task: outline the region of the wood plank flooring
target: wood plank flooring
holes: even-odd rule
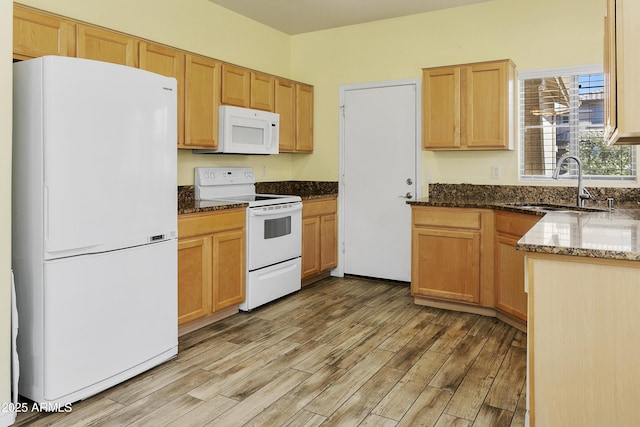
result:
[[[356,277],[336,278],[331,277],[308,287],[295,294],[247,313],[241,313],[181,337],[177,358],[82,402],[75,403],[70,413],[19,413],[16,425],[23,426],[301,426],[524,426],[525,408],[526,335],[495,319],[413,305],[407,285]]]

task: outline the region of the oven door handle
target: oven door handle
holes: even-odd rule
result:
[[[250,216],[272,216],[290,213],[302,210],[302,204],[293,205],[295,206],[279,209],[268,210],[254,209],[249,208]]]

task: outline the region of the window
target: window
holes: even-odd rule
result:
[[[580,158],[583,168],[583,177],[588,179],[621,180],[636,180],[635,153],[631,146],[608,146],[604,140],[604,78],[601,70],[594,67],[585,67],[581,69],[563,69],[519,73],[520,93],[520,127],[521,131],[520,176],[524,180],[547,179],[552,177],[557,162],[563,155],[570,154]],[[572,161],[563,165],[560,176],[567,178],[577,178],[577,163]]]

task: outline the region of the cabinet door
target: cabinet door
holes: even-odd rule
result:
[[[607,140],[611,137],[617,126],[617,96],[616,77],[617,73],[616,64],[616,27],[615,6],[616,0],[606,0],[606,4],[604,26],[604,84],[605,100],[604,104],[605,110],[605,132],[604,139]]]
[[[309,152],[313,151],[313,121],[314,110],[313,105],[314,101],[313,86],[296,83],[296,151]]]
[[[246,250],[244,229],[221,232],[214,234],[212,238],[213,244],[213,299],[212,304],[215,311],[244,302],[245,298],[245,254]]]
[[[503,148],[508,147],[509,143],[508,119],[509,93],[508,62],[501,61],[483,64],[474,64],[462,68],[461,81],[462,86],[461,103],[461,120],[464,125],[464,135],[465,145],[470,149]]]
[[[313,217],[303,218],[302,223],[302,279],[320,272],[320,265],[321,261],[320,252],[320,216],[311,216]]]
[[[222,81],[221,100],[222,104],[233,105],[241,107],[250,107],[250,71],[246,69],[228,64],[222,64]]]
[[[251,72],[250,93],[250,104],[251,108],[274,112],[274,101],[275,81],[274,77],[269,75],[255,72]]]
[[[275,86],[275,107],[274,111],[280,115],[279,144],[279,152],[291,152],[295,150],[295,83],[289,80],[280,79],[276,79]]]
[[[178,243],[178,324],[181,325],[190,321],[203,317],[211,312],[210,298],[212,281],[211,270],[211,262],[212,256],[211,239],[208,235],[185,239],[180,239]]]
[[[445,68],[423,70],[423,148],[428,149],[451,149],[459,148],[461,144],[460,88],[460,67],[447,67]]]
[[[446,229],[437,229],[414,227],[412,233],[412,279],[411,290],[413,295],[473,303],[479,303],[480,277],[480,231],[461,231]]]
[[[320,271],[324,271],[335,268],[337,265],[337,222],[335,213],[328,215],[323,215],[320,219],[320,227],[321,231],[320,244]]]
[[[28,59],[47,55],[76,56],[76,24],[53,16],[40,13],[14,4],[13,13],[13,55],[15,59]]]
[[[135,67],[137,66],[137,40],[131,37],[121,34],[85,25],[79,24],[77,35],[77,57],[91,59]]]
[[[496,285],[496,308],[523,321],[527,321],[527,295],[524,290],[524,272],[525,252],[516,250],[516,244],[519,238],[513,237],[499,233],[496,235],[496,252],[495,257],[496,273],[495,277]]]
[[[183,145],[184,139],[184,92],[185,70],[185,54],[177,50],[162,46],[145,42],[139,42],[139,68],[157,73],[166,76],[176,78],[178,92],[177,96],[178,108],[178,146]]]
[[[186,55],[185,122],[185,134],[184,143],[180,148],[195,148],[216,149],[218,145],[218,108],[220,104],[220,63],[208,58],[192,55]]]

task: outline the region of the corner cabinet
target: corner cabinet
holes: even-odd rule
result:
[[[539,218],[532,215],[501,211],[495,211],[495,270],[494,274],[495,280],[495,308],[526,324],[527,318],[527,296],[524,286],[524,275],[525,253],[516,249],[516,242],[530,229],[538,222]]]
[[[303,200],[302,225],[302,273],[303,285],[306,285],[328,275],[329,271],[337,266],[337,198],[326,198],[326,199]]]
[[[605,137],[610,144],[621,145],[640,144],[640,84],[640,48],[638,44],[640,37],[640,27],[637,23],[640,18],[640,3],[636,0],[606,0],[604,53],[605,95]]]
[[[181,215],[178,220],[178,324],[182,334],[238,312],[238,305],[245,300],[245,229],[246,213],[245,209],[230,209],[208,213]]]
[[[513,149],[514,133],[515,65],[509,60],[496,61],[423,69],[423,149],[428,150],[504,150]]]

